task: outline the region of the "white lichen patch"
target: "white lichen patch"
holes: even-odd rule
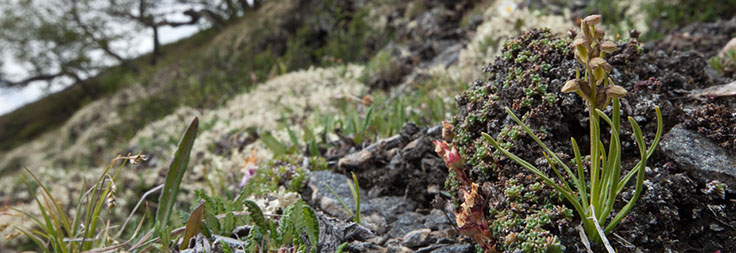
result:
[[[546,15],[537,10],[531,10],[522,6],[521,1],[517,0],[505,0],[497,1],[488,7],[484,12],[483,23],[477,27],[473,37],[466,47],[461,52],[459,58],[459,63],[456,68],[467,79],[477,78],[480,72],[480,66],[489,62],[500,53],[501,49],[506,39],[513,37],[528,29],[532,28],[547,27],[554,33],[563,34],[569,29],[574,27],[569,11],[565,11],[563,15]]]
[[[265,214],[275,214],[279,213],[279,210],[283,211],[287,207],[302,198],[296,193],[287,191],[282,185],[277,192],[270,193],[263,196],[249,196],[247,199],[252,201],[256,203],[262,210]]]

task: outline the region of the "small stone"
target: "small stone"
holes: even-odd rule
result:
[[[391,239],[386,242],[386,244],[387,252],[396,253],[408,253],[415,252],[412,250],[404,246],[400,243],[399,239]]]
[[[724,227],[717,224],[710,224],[709,228],[714,231],[719,232],[723,231],[724,229]]]
[[[344,252],[372,252],[383,253],[387,252],[387,249],[385,248],[369,242],[352,241],[348,244],[344,250]]]
[[[470,253],[474,252],[474,248],[472,245],[468,244],[454,244],[431,251],[433,253]]]
[[[437,244],[451,244],[456,242],[456,239],[458,235],[456,230],[453,228],[449,229],[447,229],[436,231],[432,231],[430,234],[429,239],[430,243]]]
[[[440,192],[440,188],[439,185],[433,184],[428,186],[427,187],[427,193],[432,194],[438,194]]]
[[[364,226],[377,234],[384,234],[387,230],[387,222],[385,218],[386,217],[384,217],[378,213],[373,213],[371,214],[362,216],[361,221],[361,222]]]
[[[411,231],[419,229],[424,228],[423,223],[424,217],[420,214],[413,212],[410,212],[400,215],[397,220],[393,223],[391,228],[388,234],[393,238],[398,238],[403,237],[407,233]]]
[[[420,248],[415,252],[420,253],[427,253],[432,252],[435,250],[446,246],[447,245],[438,244],[435,244]]]
[[[434,209],[429,212],[431,213],[427,215],[425,219],[424,226],[431,229],[436,230],[451,228],[453,226],[452,225],[445,214],[440,210],[436,209]],[[451,214],[448,215],[453,216],[455,215],[450,213]],[[452,218],[454,217],[449,217]]]
[[[429,243],[428,240],[431,231],[432,230],[424,228],[426,229],[421,229],[412,231],[407,233],[403,238],[403,245],[410,248],[418,248],[418,247],[427,245]]]
[[[414,201],[401,197],[389,196],[384,197],[380,197],[371,199],[361,203],[362,214],[366,214],[377,213],[385,219],[387,223],[391,223],[399,219],[399,216],[403,214],[409,213],[415,210],[417,205]]]
[[[714,143],[706,137],[696,132],[686,129],[680,124],[678,124],[662,137],[661,144],[662,153],[688,172],[695,179],[701,180],[704,184],[709,181],[716,180],[724,183],[732,188],[736,187],[736,157],[725,149]]]
[[[736,51],[736,38],[732,38],[720,51],[718,54],[718,57],[723,58],[727,58],[727,53],[732,50]]]
[[[308,201],[311,205],[318,207],[331,215],[344,219],[348,219],[349,217],[348,213],[336,197],[325,185],[325,183],[330,186],[351,210],[351,211],[355,209],[355,205],[351,192],[347,183],[347,177],[341,174],[329,171],[316,171],[311,173],[307,188],[310,192],[303,193],[304,196],[309,196]],[[361,195],[361,199],[364,199],[365,189],[360,189]]]
[[[345,234],[344,239],[347,240],[351,240],[366,241],[371,238],[375,237],[375,234],[373,233],[368,229],[360,224],[356,223],[350,223],[349,225],[345,227],[344,232]]]

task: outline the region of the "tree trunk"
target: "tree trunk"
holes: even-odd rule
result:
[[[153,30],[153,50],[151,60],[151,65],[155,65],[158,57],[162,56],[162,53],[160,49],[160,44],[158,30],[158,26],[154,25],[151,26]]]
[[[75,84],[80,86],[86,95],[90,98],[96,98],[98,91],[89,84],[87,80],[83,80],[77,76],[75,74],[73,77],[74,81],[75,79]]]

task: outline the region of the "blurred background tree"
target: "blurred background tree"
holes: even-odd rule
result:
[[[0,52],[2,56],[0,76],[0,88],[22,87],[34,82],[45,82],[49,85],[56,83],[77,83],[84,87],[85,92],[91,95],[95,93],[95,88],[83,82],[108,67],[120,65],[136,73],[140,67],[133,63],[135,43],[130,43],[146,29],[151,29],[152,53],[150,64],[155,64],[157,59],[164,54],[161,50],[160,28],[198,25],[204,27],[221,28],[251,9],[260,7],[259,0],[218,0],[214,1],[200,0],[47,0],[41,1],[27,0],[0,0]]]

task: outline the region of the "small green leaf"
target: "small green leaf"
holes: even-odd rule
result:
[[[198,118],[195,117],[185,132],[180,141],[174,157],[169,167],[164,186],[159,200],[159,204],[155,219],[158,227],[160,228],[167,225],[175,203],[179,190],[180,185],[187,167],[189,161],[190,153],[197,135],[198,125]]]
[[[251,219],[255,222],[256,225],[262,228],[268,228],[266,221],[261,209],[260,208],[256,203],[250,200],[245,200],[243,203],[245,204],[250,214]]]
[[[184,235],[180,249],[181,250],[188,248],[189,241],[192,237],[198,233],[202,218],[203,218],[204,210],[205,200],[201,200],[199,205],[195,209],[190,216],[187,222]]]
[[[295,230],[300,233],[305,232],[309,241],[309,248],[315,247],[318,245],[319,233],[319,222],[313,209],[309,206],[302,200],[299,200],[290,206],[292,210],[289,213],[289,217],[291,221],[293,221]]]
[[[348,244],[348,242],[346,242],[337,247],[336,251],[334,252],[337,253],[342,253],[344,249]]]

